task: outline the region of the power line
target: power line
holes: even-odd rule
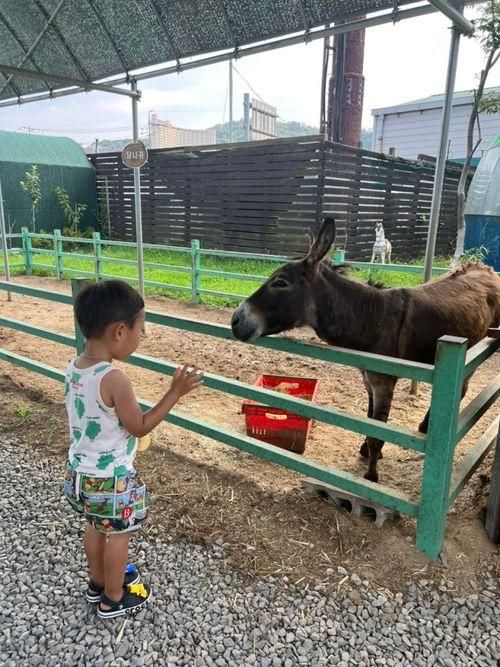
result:
[[[248,81],[239,71],[233,64],[233,68],[240,77],[246,84],[250,89],[253,94],[260,99],[261,102],[265,103],[263,98],[262,97],[252,86]]]

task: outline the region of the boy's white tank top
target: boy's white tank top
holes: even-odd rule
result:
[[[70,430],[70,446],[68,455],[71,466],[81,473],[98,477],[110,477],[120,475],[133,469],[133,462],[137,448],[137,438],[128,433],[119,420],[115,410],[105,405],[100,395],[100,387],[103,377],[115,369],[110,363],[100,362],[86,369],[75,368],[74,360],[69,363],[66,371],[65,390],[65,398]]]

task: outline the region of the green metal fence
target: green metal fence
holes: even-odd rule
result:
[[[34,234],[23,228],[22,235],[12,235],[22,239],[22,256],[26,273],[31,274],[34,269],[41,269],[55,274],[59,278],[77,276],[98,279],[119,277],[129,282],[137,283],[139,279],[113,275],[112,268],[108,269],[109,265],[137,266],[137,260],[112,257],[103,254],[103,250],[112,247],[136,248],[136,244],[102,239],[98,232],[94,232],[92,239],[67,237],[62,236],[60,231],[56,230],[51,234]],[[192,303],[199,303],[202,296],[212,296],[242,300],[246,295],[202,288],[202,277],[209,276],[224,279],[234,279],[264,284],[268,276],[228,272],[203,268],[202,263],[204,258],[213,257],[254,261],[264,261],[280,264],[291,259],[283,256],[242,253],[201,248],[200,242],[195,240],[190,247],[167,246],[150,244],[143,244],[143,248],[185,254],[190,260],[190,266],[181,266],[144,262],[144,267],[176,272],[182,274],[190,274],[190,285],[181,285],[164,282],[144,281],[147,287],[168,289],[190,293]],[[397,271],[418,274],[423,274],[423,266],[396,264],[385,265],[360,262],[351,262],[351,267],[358,269],[382,269],[386,271]],[[92,270],[86,271],[68,267],[64,262],[65,259],[79,259],[93,262]],[[63,244],[89,248],[89,253],[63,251]],[[53,258],[53,265],[37,262],[37,256],[44,256]],[[335,254],[335,261],[339,263],[345,261],[344,252],[340,250]],[[50,249],[36,247],[36,240],[43,240],[51,245]],[[437,275],[445,273],[448,269],[436,266],[432,271]],[[21,268],[18,254],[12,268]]]
[[[169,422],[285,467],[371,500],[415,518],[417,523],[416,546],[431,559],[436,559],[443,543],[447,511],[491,447],[498,431],[498,417],[477,441],[463,460],[453,470],[453,458],[455,447],[500,395],[500,377],[482,391],[460,412],[460,395],[463,381],[500,347],[500,340],[486,338],[468,351],[466,339],[445,336],[438,341],[435,364],[431,365],[327,346],[323,344],[309,344],[282,337],[267,337],[255,342],[256,346],[424,382],[432,385],[429,427],[427,435],[394,425],[306,401],[209,373],[205,374],[205,384],[209,388],[253,400],[361,434],[378,438],[424,455],[424,464],[420,496],[417,502],[399,490],[371,482],[334,467],[326,467],[304,457],[174,410],[167,418]],[[235,342],[230,327],[149,311],[145,314],[147,322]],[[12,329],[81,350],[83,339],[77,327],[73,337],[10,318],[0,316],[0,326]],[[78,290],[78,280],[73,280],[73,296],[13,283],[0,282],[0,290],[71,305]],[[1,359],[59,381],[64,381],[64,372],[0,347]],[[136,366],[168,375],[175,373],[176,365],[161,359],[135,354],[127,361]],[[146,408],[151,405],[142,400],[141,405]]]

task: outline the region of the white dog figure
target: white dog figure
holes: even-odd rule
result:
[[[375,230],[376,238],[373,248],[371,263],[374,263],[376,258],[380,258],[382,264],[386,264],[386,257],[390,265],[391,261],[392,246],[389,240],[385,238],[385,234],[383,226],[381,222],[377,222]]]

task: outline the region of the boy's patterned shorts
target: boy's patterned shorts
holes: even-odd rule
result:
[[[129,471],[125,474],[113,477],[97,477],[78,472],[67,462],[65,467],[64,478],[64,493],[72,508],[79,513],[83,513],[87,520],[95,529],[108,534],[128,532],[134,531],[140,528],[147,515],[148,499],[148,492],[146,487],[136,471]]]

